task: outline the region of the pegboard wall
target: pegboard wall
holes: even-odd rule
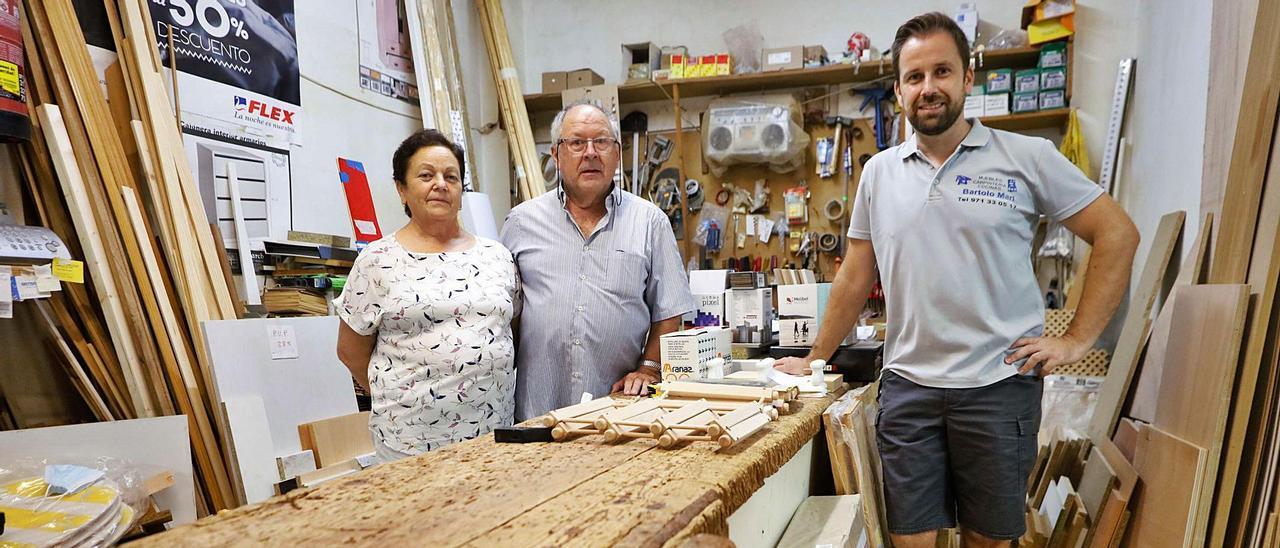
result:
[[[729,184],[754,194],[757,180],[763,179],[769,191],[768,210],[760,213],[774,222],[785,217],[784,194],[787,189],[804,185],[808,188],[808,223],[792,228],[806,232],[835,235],[838,243],[833,252],[818,252],[816,264],[810,266],[821,281],[830,281],[834,278],[836,257],[843,253],[849,213],[862,169],[858,158],[878,152],[870,119],[855,119],[842,140],[841,149],[845,142],[851,142],[853,170],[846,180],[843,161],[838,154],[831,178],[821,178],[817,173],[816,145],[819,140],[833,135],[836,128],[823,125],[805,125],[810,138],[804,167],[788,173],[776,173],[764,166],[731,166],[721,177],[711,173],[703,159],[701,135],[698,129],[686,130],[682,135],[684,179],[696,179],[700,184],[707,204],[715,204],[717,195]],[[737,247],[737,235],[746,229],[747,216],[730,214],[727,225],[721,227],[721,250],[717,253],[706,252],[694,242],[686,242],[682,231],[676,231],[684,261],[688,262],[690,256],[709,259],[712,268],[725,268],[729,257],[760,257],[766,271],[772,258],[777,257],[778,268],[802,268],[800,255],[792,250],[791,239],[778,237],[776,231],[765,244],[756,236],[748,236],[742,247]],[[830,220],[823,211],[832,199],[844,205],[842,214]],[[658,171],[677,165],[679,155],[674,152]],[[660,135],[674,140],[674,131],[656,131],[648,135]],[[694,214],[689,217],[693,223],[690,234],[696,229],[700,215]],[[624,154],[624,168],[629,172],[630,156]],[[725,208],[735,205],[731,197]]]

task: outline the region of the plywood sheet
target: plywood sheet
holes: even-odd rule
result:
[[[1098,397],[1098,402],[1090,426],[1089,436],[1095,440],[1109,438],[1113,432],[1125,399],[1129,391],[1150,327],[1149,318],[1159,285],[1165,274],[1185,218],[1185,212],[1178,211],[1164,215],[1161,219],[1146,258],[1138,284],[1130,296],[1129,306],[1108,372]]]
[[[1232,390],[1248,299],[1248,286],[1232,284],[1185,286],[1176,289],[1176,298],[1170,326],[1169,343],[1162,374],[1160,401],[1153,424],[1164,431],[1206,448],[1221,441]]]
[[[1194,244],[1193,250],[1181,266],[1173,290],[1164,304],[1153,326],[1132,399],[1126,416],[1147,422],[1153,422],[1159,399],[1159,390],[1166,351],[1169,341],[1169,334],[1173,308],[1176,301],[1177,288],[1182,286],[1201,283],[1207,259],[1209,235],[1211,231],[1213,217],[1212,213],[1207,213],[1200,225],[1201,230]]]
[[[1171,435],[1153,426],[1147,426],[1139,432],[1135,466],[1142,481],[1142,487],[1134,504],[1127,539],[1127,545],[1169,547],[1192,546],[1192,517],[1198,504],[1197,495],[1205,478],[1204,471],[1206,452],[1203,448]]]
[[[207,351],[216,385],[215,401],[225,401],[242,396],[259,396],[263,402],[275,453],[271,457],[295,453],[302,450],[297,431],[298,424],[357,412],[353,383],[349,372],[336,356],[338,317],[306,317],[207,321],[203,323]],[[271,326],[286,326],[294,329],[298,358],[272,359]]]
[[[182,416],[163,417],[114,421],[0,432],[0,453],[5,459],[67,457],[90,461],[102,457],[113,457],[150,468],[167,470],[173,473],[175,485],[154,495],[158,508],[172,512],[175,526],[196,520],[193,467],[191,457],[187,419]]]
[[[1216,479],[1231,405],[1248,302],[1248,285],[1221,284],[1178,287],[1171,324],[1168,349],[1162,374],[1160,398],[1153,424],[1162,430],[1206,449],[1206,475]],[[1193,521],[1193,543],[1203,544],[1207,531],[1216,482],[1207,480],[1197,500],[1198,504]]]
[[[1119,482],[1117,476],[1099,449],[1095,447],[1091,452],[1088,460],[1085,465],[1079,488],[1079,494],[1085,509],[1090,516],[1098,516],[1105,500],[1109,493],[1118,486]]]
[[[322,468],[374,451],[371,434],[368,427],[370,412],[361,412],[305,423],[298,425],[298,433],[303,449],[312,451],[316,461],[316,466]]]
[[[232,437],[231,452],[238,476],[237,494],[246,503],[261,502],[275,495],[274,484],[278,482],[278,474],[275,462],[275,454],[263,399],[256,395],[242,395],[222,400],[222,406],[228,428]]]

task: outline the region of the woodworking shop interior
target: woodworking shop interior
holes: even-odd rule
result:
[[[0,0],[0,546],[266,546],[1081,547],[1280,547],[1280,0],[796,0]]]

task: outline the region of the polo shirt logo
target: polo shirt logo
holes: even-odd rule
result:
[[[1009,179],[1007,185],[1008,190],[1011,194],[1017,192],[1017,181],[1014,179]]]
[[[958,175],[956,178],[956,185],[968,185],[972,178],[962,175]]]

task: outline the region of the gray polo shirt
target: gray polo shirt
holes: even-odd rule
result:
[[[607,213],[590,235],[584,236],[566,209],[564,191],[549,192],[513,208],[504,223],[500,240],[513,254],[523,285],[523,308],[517,332],[516,420],[535,417],[557,408],[578,403],[584,391],[598,397],[607,394],[614,383],[638,367],[651,323],[681,315],[696,308],[669,220],[655,205],[616,187],[606,198]]]
[[[950,158],[936,170],[918,150],[915,136],[900,145],[875,155],[865,166],[854,203],[848,237],[872,241],[886,298],[888,323],[884,367],[920,385],[943,388],[969,388],[989,385],[1016,373],[1016,366],[1003,363],[1011,343],[1022,337],[1043,334],[1044,307],[1031,260],[1031,246],[1040,214],[1060,222],[1083,209],[1104,192],[1044,139],[986,128],[973,119],[974,126]]]

